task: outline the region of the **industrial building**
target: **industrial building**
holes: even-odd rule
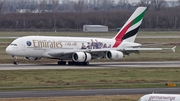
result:
[[[83,32],[108,32],[108,27],[107,26],[99,25],[83,25]]]

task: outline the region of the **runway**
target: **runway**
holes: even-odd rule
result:
[[[5,92],[0,92],[0,98],[13,98],[30,97],[52,97],[69,96],[85,96],[102,95],[121,95],[138,94],[149,94],[154,92],[155,93],[161,93],[176,94],[180,94],[180,88],[136,88],[132,89],[100,89],[84,90],[55,90],[39,91],[21,91]]]
[[[44,69],[86,69],[103,68],[136,68],[141,67],[139,68],[155,67],[180,67],[180,61],[163,61],[159,62],[90,62],[90,65],[86,66],[74,66],[64,65],[66,66],[57,65],[56,63],[48,64],[21,64],[17,65],[11,64],[1,64],[0,66],[0,70],[27,70]]]

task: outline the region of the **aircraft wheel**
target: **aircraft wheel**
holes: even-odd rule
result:
[[[89,62],[78,62],[70,61],[69,60],[68,65],[89,65]]]
[[[66,65],[66,61],[58,61],[58,65]]]
[[[18,61],[14,61],[13,63],[14,65],[18,65],[20,63]]]
[[[77,62],[71,61],[70,62],[69,60],[68,65],[77,65]]]
[[[89,62],[83,62],[82,65],[89,65]]]
[[[72,62],[70,61],[69,60],[68,65],[72,65]]]
[[[89,65],[89,62],[85,62],[84,65]]]
[[[63,65],[66,65],[66,61],[63,61]]]
[[[58,65],[61,65],[61,63],[62,62],[58,61]]]

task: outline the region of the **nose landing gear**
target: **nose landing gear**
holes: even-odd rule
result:
[[[14,59],[13,65],[14,63],[14,65],[18,65],[19,63],[16,56],[12,56]]]

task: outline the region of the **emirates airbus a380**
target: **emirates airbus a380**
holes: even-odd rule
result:
[[[58,61],[58,65],[65,65],[66,63],[67,62],[63,60],[71,60],[67,63],[70,65],[88,65],[90,60],[95,59],[108,58],[106,59],[113,60],[117,60],[121,59],[125,56],[123,55],[128,55],[131,53],[137,53],[141,50],[157,50],[170,49],[175,50],[175,47],[171,48],[141,48],[143,45],[134,42],[141,23],[143,19],[144,15],[146,11],[146,7],[138,7],[131,16],[114,38],[109,39],[107,38],[97,38],[75,37],[69,37],[37,36],[26,36],[15,39],[6,49],[6,53],[13,56],[14,58],[14,64],[18,64],[17,57],[18,56],[25,57],[25,59],[30,60],[37,60],[42,58],[57,59],[61,61]]]

